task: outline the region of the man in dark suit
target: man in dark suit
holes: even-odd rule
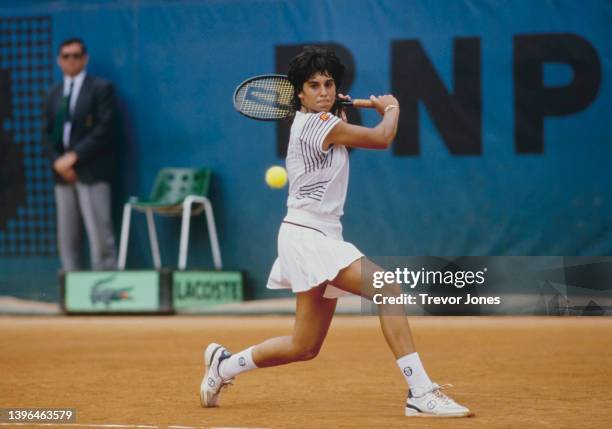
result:
[[[117,118],[114,88],[110,82],[88,75],[85,68],[88,62],[86,47],[82,40],[74,38],[64,41],[60,46],[57,61],[64,75],[63,82],[51,88],[46,98],[43,116],[43,146],[52,161],[54,170],[58,244],[63,269],[67,271],[83,269],[82,256],[82,227],[84,223],[88,238],[93,270],[116,269],[116,250],[111,215],[111,182],[115,173],[115,145],[117,137]]]

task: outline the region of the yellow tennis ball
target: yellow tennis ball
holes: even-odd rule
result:
[[[281,188],[285,186],[287,182],[287,172],[284,167],[278,166],[271,166],[266,172],[265,176],[265,180],[268,185],[273,188]]]

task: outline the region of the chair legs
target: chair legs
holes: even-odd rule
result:
[[[189,196],[183,202],[182,215],[181,232],[180,237],[178,266],[179,270],[183,270],[186,268],[188,248],[190,226],[191,214],[191,208],[193,201]]]
[[[157,270],[161,268],[161,259],[158,241],[152,209],[147,209],[146,212],[147,224],[151,250],[154,266]]]
[[[222,270],[222,262],[215,221],[212,206],[208,199],[204,199],[203,203],[205,207],[206,215],[207,226],[209,234],[214,265],[217,270]]]
[[[130,203],[126,203],[124,206],[122,222],[120,244],[118,262],[117,266],[118,270],[125,270],[129,240],[129,236],[131,220],[131,215],[132,207]],[[146,217],[151,250],[154,266],[157,270],[161,268],[161,258],[152,210],[148,209],[145,211]]]
[[[121,232],[119,253],[118,262],[118,270],[124,270],[126,264],[127,252],[129,237],[130,226],[131,216],[131,205],[127,202],[124,206],[123,212]]]
[[[187,263],[190,225],[191,217],[191,210],[193,203],[202,203],[204,207],[214,266],[218,270],[222,269],[222,262],[214,216],[212,206],[209,200],[205,197],[193,196],[187,196],[182,205],[182,219],[178,266],[179,270],[185,270]],[[118,262],[118,270],[125,270],[129,240],[132,206],[129,202],[124,205],[122,222],[120,244]],[[145,212],[152,256],[154,266],[157,270],[161,268],[161,258],[153,213],[153,209],[146,209]]]
[[[187,196],[183,203],[181,237],[180,242],[178,268],[183,271],[186,267],[187,261],[189,235],[191,215],[191,208],[194,202],[203,204],[205,211],[208,230],[215,269],[219,270],[222,269],[222,262],[215,223],[211,202],[207,198],[197,196]]]

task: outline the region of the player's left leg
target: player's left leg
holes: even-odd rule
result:
[[[377,305],[381,327],[385,338],[396,358],[398,366],[402,372],[409,386],[408,398],[406,403],[405,414],[409,416],[444,417],[461,417],[470,415],[469,409],[458,404],[440,391],[443,387],[431,381],[423,366],[414,345],[404,306],[386,303]],[[346,291],[359,295],[367,299],[372,300],[375,294],[380,293],[386,297],[399,297],[402,292],[401,288],[398,284],[387,285],[380,289],[375,289],[371,281],[374,272],[379,272],[384,270],[364,257],[340,271],[336,278],[331,282],[334,286]]]

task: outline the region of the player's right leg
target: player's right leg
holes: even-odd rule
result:
[[[296,313],[293,333],[289,336],[283,336],[269,339],[255,346],[253,350],[253,359],[258,368],[282,365],[298,361],[310,360],[317,356],[327,334],[336,307],[337,299],[322,298],[326,287],[325,285],[297,294]]]
[[[272,338],[232,355],[221,345],[212,342],[207,348],[205,354],[206,373],[202,381],[200,389],[201,406],[206,407],[212,407],[217,406],[221,389],[230,384],[237,375],[253,369],[281,365],[299,361],[310,360],[317,356],[327,334],[335,309],[337,300],[322,298],[326,286],[322,285],[305,292],[298,293],[296,297],[296,314],[293,335]]]

